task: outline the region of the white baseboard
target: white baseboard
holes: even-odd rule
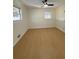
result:
[[[49,27],[31,27],[28,29],[37,29],[48,28],[52,28],[56,26],[51,26]]]
[[[28,28],[26,31],[22,33],[20,38],[16,40],[17,41],[13,43],[13,47],[19,42],[22,37],[28,30]]]
[[[62,28],[57,26],[55,27],[57,28],[63,32],[64,32],[66,31]]]

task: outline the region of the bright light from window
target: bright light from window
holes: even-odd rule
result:
[[[21,12],[19,8],[13,7],[13,21],[20,20],[21,20]]]
[[[46,19],[51,19],[51,13],[49,12],[45,12],[44,17]]]

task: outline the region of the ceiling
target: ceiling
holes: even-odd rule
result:
[[[39,7],[43,6],[43,5],[42,1],[44,0],[22,0],[22,2],[26,5],[34,7],[36,7],[41,8]],[[48,0],[48,3],[53,3],[55,5],[52,7],[56,7],[61,5],[65,3],[65,0]]]

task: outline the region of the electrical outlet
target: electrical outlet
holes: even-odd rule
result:
[[[21,35],[20,34],[16,37],[19,38]]]

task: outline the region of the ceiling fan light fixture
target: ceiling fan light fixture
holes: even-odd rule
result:
[[[45,3],[44,7],[48,7],[47,3],[46,5]]]

